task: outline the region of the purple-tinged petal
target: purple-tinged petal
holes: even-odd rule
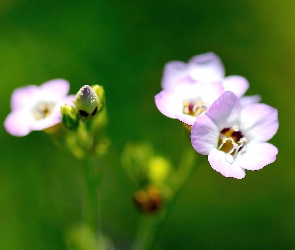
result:
[[[160,112],[166,116],[171,118],[175,118],[175,114],[178,110],[178,113],[182,112],[180,111],[177,105],[177,100],[175,100],[175,96],[173,92],[169,91],[163,90],[155,96],[155,101],[156,105]]]
[[[178,84],[186,82],[186,83],[190,83],[194,82],[190,78],[188,74],[188,66],[186,63],[179,61],[171,61],[165,65],[162,79],[161,84],[162,88],[165,90],[173,90],[175,86],[179,85]]]
[[[175,117],[182,122],[188,125],[192,126],[196,120],[197,117],[192,116],[184,114],[175,114]]]
[[[189,69],[189,73],[192,79],[198,81],[207,83],[216,81],[218,82],[223,80],[225,73],[224,67],[220,59],[217,55],[212,52],[208,52],[208,53],[198,55],[191,58],[189,62],[188,61]]]
[[[259,104],[254,104],[247,106],[242,109],[241,116],[241,124],[240,129],[249,142],[265,142],[271,139],[276,133],[279,125],[278,120],[278,113],[277,109],[265,104],[257,103]]]
[[[216,100],[224,93],[224,89],[222,85],[218,82],[209,82],[211,83],[204,84],[200,83],[195,85],[201,86],[201,93],[202,99],[210,104],[211,104]]]
[[[243,96],[249,87],[249,83],[248,83],[247,79],[241,76],[227,76],[223,81],[224,92],[225,91],[229,91],[233,92],[236,96],[240,97]]]
[[[212,168],[216,171],[220,173],[224,176],[227,177],[231,177],[239,179],[241,179],[245,177],[245,170],[239,166],[238,162],[233,160],[232,156],[225,153],[216,149],[212,149],[208,157],[208,160]]]
[[[60,106],[64,105],[65,104],[72,106],[74,106],[74,102],[76,97],[75,95],[71,95],[67,96],[60,101],[59,102]]]
[[[69,90],[69,82],[63,79],[55,79],[46,82],[41,85],[40,86],[40,91],[46,93],[47,97],[49,95],[53,97],[57,100],[58,100],[64,97],[68,94]]]
[[[38,120],[35,120],[29,124],[30,131],[31,130],[43,130],[47,128],[51,127],[61,122],[61,115],[59,110],[59,113],[55,112],[54,114],[53,112],[51,113],[53,114],[46,118]]]
[[[38,87],[33,85],[28,85],[30,86],[27,86],[15,89],[12,94],[11,101],[11,109],[13,110],[20,109],[29,105],[33,101],[35,97],[38,93],[39,89]]]
[[[191,142],[194,149],[199,153],[205,155],[209,155],[210,151],[217,147],[218,144],[219,132],[218,128],[216,126],[207,115],[202,115],[196,118],[196,120],[192,127],[191,134]]]
[[[242,108],[243,107],[247,106],[251,104],[258,103],[261,101],[261,96],[259,95],[254,95],[250,96],[245,96],[240,98],[240,103]]]
[[[235,125],[239,125],[240,119],[240,113],[241,109],[239,99],[236,95],[231,92],[224,92],[211,106],[208,111],[207,114],[210,118],[216,125],[220,131],[225,128],[231,127]]]
[[[269,143],[260,143],[256,144],[250,143],[246,146],[246,152],[242,154],[242,158],[240,162],[241,167],[248,170],[258,170],[275,161],[278,150],[275,146]]]
[[[196,84],[181,84],[174,88],[174,92],[178,99],[183,101],[186,100],[198,98],[201,98],[202,100],[211,104],[225,91],[223,91],[223,87],[221,84],[217,83],[210,83],[206,84],[202,83],[198,83]]]
[[[30,133],[31,131],[29,127],[30,123],[34,120],[29,110],[25,109],[17,109],[9,114],[6,118],[4,122],[4,126],[7,132],[11,134],[12,135],[21,137],[26,135]]]

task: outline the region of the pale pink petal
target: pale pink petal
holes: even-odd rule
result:
[[[246,169],[249,170],[258,170],[275,161],[278,150],[275,146],[269,143],[260,143],[256,144],[250,143],[246,145],[246,149],[245,153],[242,153],[242,158],[240,162],[241,167]]]
[[[247,79],[241,76],[227,76],[223,81],[224,92],[225,91],[229,91],[233,92],[236,96],[240,97],[243,96],[249,87],[249,83],[248,83]]]
[[[240,113],[241,109],[239,99],[236,95],[231,92],[224,92],[211,106],[208,111],[207,114],[210,118],[216,125],[220,131],[225,128],[231,127],[235,125],[239,125],[240,119]]]
[[[211,104],[215,101],[224,93],[224,89],[222,85],[218,82],[212,82],[204,84],[200,83],[195,85],[199,85],[203,88],[201,88],[202,99],[210,104]]]
[[[192,126],[196,120],[196,117],[184,114],[175,114],[175,117],[182,122],[188,125]]]
[[[67,95],[69,91],[69,82],[63,79],[55,79],[46,82],[41,85],[40,86],[40,92],[46,93],[47,96],[54,97],[55,100],[59,100]]]
[[[243,107],[247,106],[251,104],[258,103],[261,101],[261,96],[259,95],[254,95],[250,96],[244,96],[240,98],[240,103],[242,108]]]
[[[195,97],[200,97],[202,93],[202,85],[200,84],[189,84],[185,83],[187,84],[180,84],[175,87],[173,92],[177,97],[178,99],[182,101],[197,98]]]
[[[208,157],[208,160],[212,168],[216,171],[220,173],[224,176],[227,177],[231,177],[239,179],[241,179],[245,177],[245,170],[239,166],[239,164],[235,161],[234,161],[232,156],[225,153],[216,149],[212,149]]]
[[[203,101],[207,104],[212,104],[216,99],[220,97],[223,92],[223,88],[222,84],[215,82],[211,82],[213,83],[207,83],[187,84],[181,84],[174,88],[174,92],[178,99],[183,101],[199,99]]]
[[[74,103],[75,99],[76,96],[74,95],[70,95],[68,96],[67,96],[60,101],[59,102],[60,106],[66,104],[74,107]]]
[[[171,61],[165,65],[162,79],[161,84],[161,85],[164,90],[173,90],[178,84],[183,83],[192,83],[192,80],[189,76],[188,71],[188,67],[186,63],[179,61]]]
[[[51,114],[51,115],[45,118],[38,120],[33,120],[29,125],[29,127],[31,131],[36,130],[43,130],[57,124],[61,122],[61,117],[60,110],[58,114],[57,112]]]
[[[272,138],[276,134],[279,125],[278,120],[278,113],[277,109],[265,104],[257,103],[259,104],[254,104],[247,106],[242,109],[241,116],[241,124],[240,129],[249,142],[265,142]]]
[[[178,112],[179,113],[182,111],[178,108],[179,105],[174,93],[169,91],[163,90],[155,96],[155,101],[156,105],[160,112],[166,116],[171,118],[175,118],[175,114]]]
[[[192,79],[197,81],[209,83],[208,82],[220,81],[219,82],[224,78],[225,72],[224,67],[220,59],[217,55],[212,52],[207,52],[209,53],[202,54],[195,56],[188,62],[189,68],[189,73]]]
[[[32,113],[31,115],[30,110],[26,109],[18,109],[16,110],[11,112],[6,118],[4,122],[4,126],[7,132],[11,134],[12,135],[21,137],[26,135],[30,133],[31,131],[29,127],[30,124],[33,120]]]
[[[216,148],[218,144],[219,132],[218,128],[216,126],[207,115],[202,115],[196,118],[196,120],[192,127],[191,134],[191,142],[194,149],[199,153],[204,155],[208,155],[212,149]]]
[[[27,86],[15,89],[12,94],[11,99],[11,109],[13,110],[20,109],[29,105],[34,99],[38,93],[39,90],[38,86],[30,85],[28,86]]]

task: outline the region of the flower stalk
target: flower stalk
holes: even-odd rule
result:
[[[99,203],[98,199],[99,195],[98,194],[99,190],[100,176],[94,160],[94,156],[89,156],[91,157],[85,157],[85,158],[83,162],[85,174],[86,197],[85,206],[85,220],[86,224],[90,226],[94,232],[98,233],[98,235],[100,230],[99,223],[100,225],[99,210]]]
[[[173,208],[182,189],[188,181],[194,171],[200,164],[196,164],[196,155],[190,147],[184,150],[178,171],[175,173],[174,178],[171,179],[173,188],[173,194],[170,200],[162,210],[155,214],[151,215],[141,215],[139,228],[137,234],[131,249],[134,250],[150,250],[154,249],[158,235]]]

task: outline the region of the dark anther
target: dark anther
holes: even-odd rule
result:
[[[84,117],[88,117],[89,114],[85,111],[81,110],[79,110],[80,115]]]
[[[95,115],[97,111],[97,106],[95,109],[91,114],[93,117]]]

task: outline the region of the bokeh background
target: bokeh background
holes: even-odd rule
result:
[[[2,122],[10,111],[10,95],[15,88],[31,84],[38,85],[53,78],[64,78],[70,81],[72,94],[76,93],[83,84],[102,84],[106,90],[109,120],[108,135],[112,142],[109,155],[104,161],[103,187],[101,193],[103,229],[112,239],[118,249],[129,249],[137,229],[139,214],[131,202],[131,196],[134,189],[120,163],[120,154],[126,142],[148,142],[153,144],[157,152],[166,156],[177,166],[184,147],[190,143],[180,122],[163,117],[154,105],[154,95],[161,90],[160,84],[164,63],[173,60],[187,61],[193,55],[213,51],[220,56],[225,66],[227,75],[237,74],[245,76],[251,82],[247,94],[260,94],[263,102],[278,108],[280,125],[278,134],[270,141],[280,149],[276,162],[257,172],[248,172],[244,180],[227,179],[211,169],[209,165],[198,168],[182,191],[171,214],[158,237],[156,249],[295,249],[295,199],[294,134],[295,52],[295,2],[291,0],[270,0],[266,1],[248,0],[185,0],[181,1],[171,0],[90,0],[86,1],[70,0],[0,0],[0,118]],[[27,249],[65,249],[65,233],[68,228],[81,220],[81,205],[83,190],[83,171],[75,159],[65,150],[56,147],[44,132],[34,132],[24,138],[16,138],[8,134],[3,127],[0,131],[0,249],[18,250]]]

